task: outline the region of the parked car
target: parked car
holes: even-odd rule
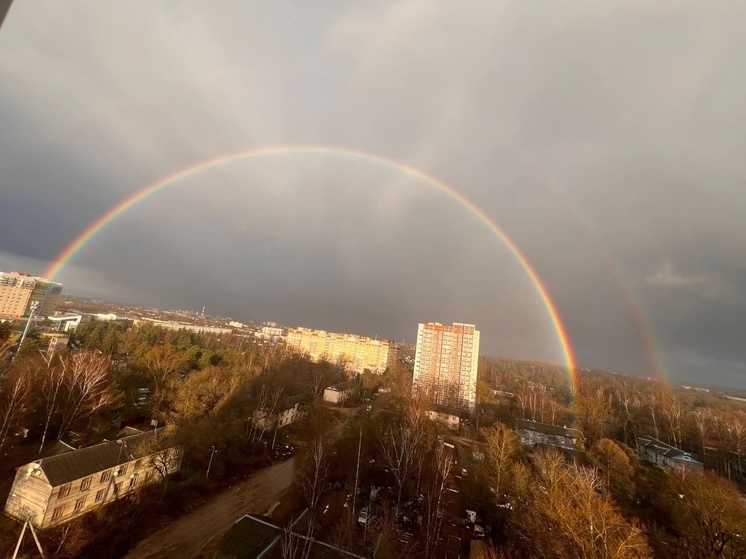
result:
[[[357,522],[361,524],[366,525],[368,520],[368,512],[367,508],[364,508],[359,511]]]

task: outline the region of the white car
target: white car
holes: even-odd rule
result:
[[[366,525],[368,521],[368,509],[366,508],[362,508],[364,509],[361,509],[357,520],[360,524]]]

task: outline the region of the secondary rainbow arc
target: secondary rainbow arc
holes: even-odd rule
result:
[[[70,261],[90,240],[113,220],[153,194],[188,177],[234,161],[284,154],[324,154],[348,157],[376,163],[388,167],[393,168],[433,186],[459,203],[477,217],[501,240],[525,271],[546,309],[555,332],[569,375],[573,391],[577,391],[579,381],[576,361],[567,331],[549,291],[533,266],[506,232],[495,223],[484,211],[458,191],[444,182],[421,170],[404,163],[383,156],[354,149],[330,146],[308,145],[288,145],[257,148],[223,155],[200,162],[180,170],[144,187],[111,208],[96,219],[62,250],[45,272],[46,277],[54,279]]]

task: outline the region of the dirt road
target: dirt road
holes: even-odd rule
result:
[[[152,535],[138,544],[126,557],[126,559],[187,559],[196,556],[205,545],[218,534],[225,533],[237,519],[247,513],[264,514],[278,501],[294,481],[296,461],[294,457],[286,461],[279,463],[224,491],[201,507],[175,521],[164,529]]]

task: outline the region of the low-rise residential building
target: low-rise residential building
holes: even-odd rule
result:
[[[162,429],[144,432],[129,427],[120,432],[119,438],[77,450],[62,442],[55,443],[43,457],[18,468],[5,508],[7,515],[22,521],[28,520],[36,527],[42,529],[64,523],[83,514],[135,491],[141,486],[157,482],[180,469],[182,454],[180,447],[166,445]]]
[[[347,381],[331,386],[325,388],[323,396],[324,402],[339,404],[343,403],[357,391],[357,384],[352,381]]]
[[[299,406],[302,400],[302,395],[295,396],[282,399],[275,410],[257,409],[254,414],[254,422],[257,427],[267,430],[292,424],[300,419],[303,413]]]
[[[673,469],[691,469],[702,470],[705,465],[692,455],[648,435],[644,435],[637,438],[637,449],[641,460],[645,460],[656,466]]]
[[[522,419],[517,419],[515,423],[515,430],[524,445],[530,446],[543,445],[570,450],[583,450],[585,445],[585,438],[579,429],[543,423]]]
[[[426,414],[429,419],[445,425],[449,428],[457,430],[460,425],[460,415],[459,410],[437,405],[429,405],[426,411]]]

